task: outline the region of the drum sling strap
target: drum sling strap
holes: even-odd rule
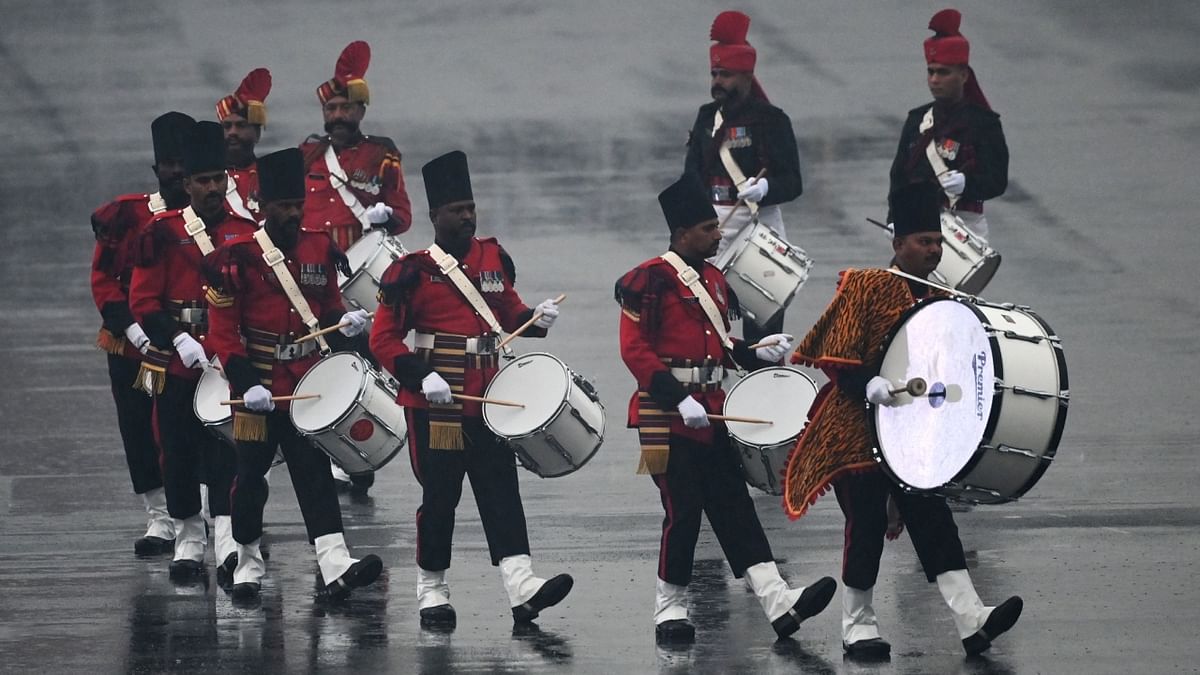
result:
[[[251,221],[258,222],[250,212],[240,194],[238,190],[237,183],[233,175],[227,173],[227,189],[226,200],[230,207],[236,215]]]
[[[339,161],[331,143],[326,147],[324,158],[329,175],[331,185],[335,188],[344,203],[360,223],[365,231],[372,226],[367,216],[366,208],[352,192],[349,187],[349,180]]]
[[[932,135],[925,148],[926,156],[935,176],[938,177],[950,171],[944,160],[937,151],[937,144]],[[925,114],[919,126],[918,131],[923,134],[933,127],[934,121],[933,107],[931,107]],[[946,193],[951,210],[953,210],[961,195],[953,195]]]
[[[740,190],[748,180],[732,156],[729,144],[731,140],[725,139],[721,144],[718,151],[719,156],[726,171]],[[722,112],[718,109],[714,116],[714,125],[710,134],[715,136],[724,123]],[[751,223],[757,220],[759,205],[754,202],[745,202],[745,206],[751,211]]]

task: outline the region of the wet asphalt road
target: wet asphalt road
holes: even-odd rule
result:
[[[888,545],[875,601],[885,635],[895,647],[891,663],[863,665],[842,660],[836,604],[788,640],[777,643],[753,596],[729,574],[709,529],[702,532],[691,595],[699,639],[691,650],[664,652],[654,646],[651,614],[660,507],[649,478],[635,475],[636,435],[622,427],[632,380],[618,359],[611,281],[666,246],[655,194],[678,174],[694,109],[707,99],[707,26],[722,4],[609,2],[279,3],[212,2],[171,8],[165,3],[65,1],[53,5],[0,1],[0,237],[0,370],[5,376],[0,405],[0,670],[75,672],[194,670],[463,672],[1186,672],[1195,671],[1200,505],[1196,490],[1198,331],[1195,158],[1200,156],[1200,7],[1188,2],[960,4],[981,86],[1002,116],[1012,156],[1009,193],[989,206],[993,244],[1005,258],[988,298],[1032,305],[1063,338],[1070,370],[1071,411],[1057,459],[1040,483],[1019,503],[957,514],[974,580],[986,602],[1020,593],[1027,604],[1022,620],[982,659],[964,660],[948,614],[905,540]],[[605,444],[591,464],[572,476],[547,481],[521,474],[537,571],[573,573],[576,589],[529,634],[516,634],[468,492],[461,505],[451,582],[460,625],[451,636],[419,631],[413,587],[415,481],[403,459],[384,469],[367,500],[342,499],[348,538],[357,553],[377,552],[389,567],[383,580],[337,608],[313,600],[315,565],[287,479],[278,472],[267,516],[273,551],[261,609],[237,610],[217,587],[174,587],[163,560],[136,560],[130,549],[143,521],[124,468],[102,355],[90,346],[98,321],[87,287],[91,209],[116,194],[151,189],[149,120],[169,108],[204,117],[251,67],[270,66],[276,83],[260,153],[295,143],[320,125],[313,89],[329,75],[340,47],[358,37],[373,44],[372,97],[364,131],[392,136],[403,151],[415,213],[425,210],[419,165],[456,146],[470,154],[483,235],[497,235],[516,259],[525,300],[570,294],[551,338],[521,348],[549,350],[596,383],[609,413]],[[801,145],[806,194],[784,208],[791,235],[818,263],[788,315],[787,330],[802,335],[829,299],[837,269],[886,263],[888,244],[863,218],[882,216],[887,170],[905,111],[925,101],[920,44],[933,3],[887,7],[757,2],[748,4],[763,86],[793,118]],[[774,497],[758,494],[758,509],[785,575],[798,584],[839,570],[842,517],[829,497],[798,523],[788,522]],[[427,244],[432,232],[419,217],[407,245]]]

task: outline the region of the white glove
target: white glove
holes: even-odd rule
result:
[[[710,424],[705,408],[697,400],[690,396],[686,396],[677,406],[677,409],[681,415],[685,426],[692,428],[701,428],[708,427]]]
[[[756,349],[755,354],[760,360],[775,363],[782,361],[785,356],[791,351],[793,336],[786,334],[773,334],[765,337],[758,341],[761,343],[772,343]]]
[[[269,412],[275,409],[275,405],[270,391],[261,385],[255,385],[246,391],[243,397],[245,407],[251,411],[260,412]]]
[[[369,222],[374,225],[386,223],[393,213],[393,209],[382,202],[371,205],[366,210],[366,215]]]
[[[204,368],[207,363],[207,358],[203,347],[189,334],[185,332],[180,332],[173,340],[174,347],[182,362],[186,367],[193,368]]]
[[[869,402],[878,405],[889,405],[897,400],[892,391],[893,385],[889,380],[881,376],[875,376],[868,381],[866,385],[866,397]]]
[[[965,188],[965,175],[956,170],[951,170],[937,177],[944,191],[949,195],[954,196],[958,196],[962,194]]]
[[[451,391],[450,385],[435,371],[424,377],[421,383],[421,392],[430,403],[444,404],[448,404],[452,402]]]
[[[738,198],[751,203],[756,203],[762,200],[767,195],[769,187],[767,179],[763,178],[752,177],[747,180],[745,186],[737,194]]]
[[[559,309],[552,299],[546,299],[535,308],[535,312],[540,312],[541,316],[534,322],[534,325],[543,329],[548,329],[553,325],[559,314]]]
[[[360,309],[343,314],[339,322],[341,324],[348,324],[340,327],[339,332],[348,337],[352,337],[360,334],[365,330],[368,320],[367,316],[368,312],[364,309]]]
[[[128,342],[142,353],[147,354],[150,344],[150,340],[138,323],[134,322],[127,327],[124,332]]]

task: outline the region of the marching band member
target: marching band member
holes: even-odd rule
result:
[[[422,627],[452,629],[456,622],[445,572],[450,567],[453,528],[464,476],[470,477],[493,565],[499,567],[515,623],[531,622],[541,611],[563,600],[573,585],[572,577],[564,573],[547,580],[534,576],[525,518],[512,451],[484,425],[480,402],[454,400],[454,394],[481,396],[498,370],[497,344],[501,330],[511,331],[532,318],[535,310],[524,304],[514,288],[516,266],[494,238],[476,239],[476,210],[465,153],[454,151],[430,161],[422,169],[436,241],[428,250],[414,252],[389,266],[381,285],[379,304],[369,345],[381,364],[401,381],[398,402],[406,408],[413,472],[422,486],[422,502],[417,512],[417,596]],[[536,306],[541,316],[525,335],[543,337],[560,312],[551,299]],[[403,342],[410,331],[415,332],[415,354]]]
[[[872,440],[867,424],[865,402],[883,406],[895,403],[894,384],[879,375],[885,338],[906,310],[931,293],[929,286],[877,269],[843,271],[834,299],[792,356],[791,360],[824,370],[831,379],[812,406],[811,419],[790,456],[785,472],[784,508],[792,519],[800,518],[831,483],[846,520],[842,579],[844,584],[842,624],[843,647],[848,656],[887,658],[891,645],[881,637],[872,603],[885,534],[898,535],[896,527],[889,532],[889,509],[896,509],[908,530],[928,582],[936,582],[950,609],[965,650],[970,656],[986,650],[994,639],[1014,625],[1020,614],[1023,600],[1015,595],[996,607],[985,607],[972,585],[958,531],[945,497],[907,492],[891,482],[871,456]],[[931,184],[917,184],[893,194],[894,235],[892,267],[924,280],[936,268],[941,258],[940,191]]]
[[[993,112],[969,63],[969,43],[959,32],[961,13],[947,8],[934,15],[928,25],[936,34],[924,41],[924,49],[927,66],[927,85],[935,101],[909,111],[890,172],[889,213],[896,193],[912,183],[928,183],[940,186],[943,192],[942,207],[953,209],[971,231],[985,239],[989,236],[988,225],[983,212],[983,202],[1003,194],[1007,186],[1009,155],[998,114]]]
[[[151,126],[155,161],[153,169],[160,188],[154,194],[124,194],[97,209],[91,219],[96,241],[91,272],[92,294],[103,320],[97,343],[108,355],[108,368],[120,432],[134,492],[142,497],[149,519],[145,534],[134,542],[135,554],[146,556],[158,555],[172,549],[175,537],[175,525],[169,514],[152,426],[153,400],[136,386],[142,354],[151,342],[143,329],[134,319],[129,306],[129,291],[139,229],[156,214],[185,207],[190,198],[184,187],[184,169],[181,160],[184,134],[195,122],[191,117],[177,112],[168,112],[155,119]]]
[[[803,192],[797,146],[790,118],[780,109],[770,104],[755,75],[756,49],[746,41],[750,18],[741,12],[727,11],[716,16],[709,37],[716,42],[710,48],[711,88],[712,102],[701,106],[690,133],[684,171],[701,176],[718,211],[723,216],[741,200],[746,201],[725,222],[717,255],[724,252],[741,230],[756,218],[786,241],[787,237],[779,205],[796,199]],[[785,314],[781,311],[766,326],[759,326],[746,317],[743,327],[743,337],[752,343],[758,342],[763,335],[782,332]],[[760,171],[767,172],[762,178],[757,177]]]
[[[725,368],[737,364],[752,369],[780,363],[790,347],[791,336],[776,333],[761,340],[768,345],[751,350],[746,342],[727,337],[730,312],[736,313],[737,303],[719,270],[704,260],[713,255],[721,239],[717,218],[704,186],[692,173],[685,176],[658,195],[670,232],[670,251],[636,266],[616,283],[616,297],[622,308],[620,323],[621,356],[638,383],[629,405],[629,426],[638,428],[642,452],[637,473],[650,474],[659,491],[664,510],[654,614],[657,641],[665,643],[694,641],[694,628],[688,620],[687,591],[702,514],[706,515],[736,577],[746,578],[778,636],[785,637],[797,631],[802,621],[821,612],[836,591],[836,582],[826,576],[807,588],[791,588],[781,576],[741,474],[723,422],[710,420],[707,414],[720,412],[725,396],[721,383]]]
[[[177,521],[174,559],[169,567],[172,578],[181,579],[205,575],[206,527],[201,511],[200,483],[203,476],[209,488],[209,506],[214,519],[215,554],[220,566],[230,562],[234,551],[229,514],[229,492],[233,471],[233,450],[208,432],[194,413],[193,402],[201,371],[208,363],[205,346],[208,319],[204,297],[208,287],[201,270],[203,258],[224,240],[258,229],[255,223],[227,213],[225,205],[226,176],[222,128],[212,121],[192,124],[183,147],[184,187],[190,197],[190,206],[163,212],[144,225],[139,235],[137,263],[132,275],[129,302],[133,317],[143,328],[150,341],[138,376],[155,398],[155,416],[159,442],[163,453],[162,466],[168,512]]]
[[[260,139],[267,120],[267,112],[265,101],[271,89],[272,81],[270,71],[264,68],[256,68],[244,78],[235,92],[219,100],[216,105],[217,119],[224,131],[228,180],[227,191],[228,208],[235,214],[256,222],[261,220],[258,180],[254,149]]]
[[[294,341],[310,331],[306,322],[328,326],[345,323],[338,331],[347,338],[358,334],[366,327],[366,310],[345,311],[337,285],[337,267],[346,261],[326,231],[306,231],[300,226],[305,201],[303,160],[298,148],[271,153],[259,159],[259,187],[265,219],[264,229],[227,241],[206,265],[212,284],[207,296],[211,318],[210,345],[220,359],[234,395],[245,401],[234,408],[234,434],[237,444],[237,472],[232,495],[233,537],[237,543],[236,569],[232,580],[232,596],[241,602],[258,598],[265,565],[259,546],[268,491],[265,475],[278,448],[283,451],[310,542],[314,544],[321,577],[330,598],[339,599],[375,580],[383,569],[381,559],[371,554],[358,561],[351,557],[345,541],[339,504],[326,455],[298,434],[289,417],[287,401],[275,402],[271,397],[291,395],[301,376],[318,361],[324,340]]]

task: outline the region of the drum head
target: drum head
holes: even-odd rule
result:
[[[915,398],[901,392],[895,405],[872,407],[879,455],[893,476],[908,487],[925,490],[935,489],[951,481],[970,463],[983,439],[991,416],[995,376],[995,354],[978,312],[969,303],[950,299],[935,299],[918,304],[904,316],[885,347],[880,375],[890,380],[898,387],[912,378],[925,378],[928,388],[928,395]]]
[[[382,230],[372,229],[367,232],[356,242],[349,247],[345,253],[348,260],[348,265],[353,274],[364,267],[379,253],[385,234]],[[346,279],[339,274],[340,278],[339,285],[343,284]]]
[[[366,361],[353,352],[340,352],[325,358],[314,365],[301,379],[295,389],[295,395],[318,394],[321,398],[292,401],[290,408],[291,419],[299,431],[316,432],[330,427],[352,408],[361,395],[367,380],[369,367]]]
[[[524,404],[523,408],[484,403],[482,407],[485,422],[492,431],[501,437],[512,438],[527,435],[536,431],[550,422],[561,405],[566,401],[571,379],[567,368],[564,363],[552,355],[544,353],[531,353],[520,357],[504,366],[497,374],[486,390],[485,397],[516,402]]]
[[[206,369],[198,382],[194,402],[194,412],[200,421],[207,424],[219,424],[230,420],[232,416],[232,407],[227,405],[221,405],[220,402],[231,398],[229,384],[221,372],[215,369]]]
[[[807,375],[795,369],[786,367],[771,367],[757,370],[736,383],[728,392],[723,411],[725,415],[772,420],[771,425],[735,422],[729,421],[726,425],[731,436],[745,444],[764,447],[780,444],[798,436],[807,422],[807,412],[815,400],[818,390],[814,381]]]

